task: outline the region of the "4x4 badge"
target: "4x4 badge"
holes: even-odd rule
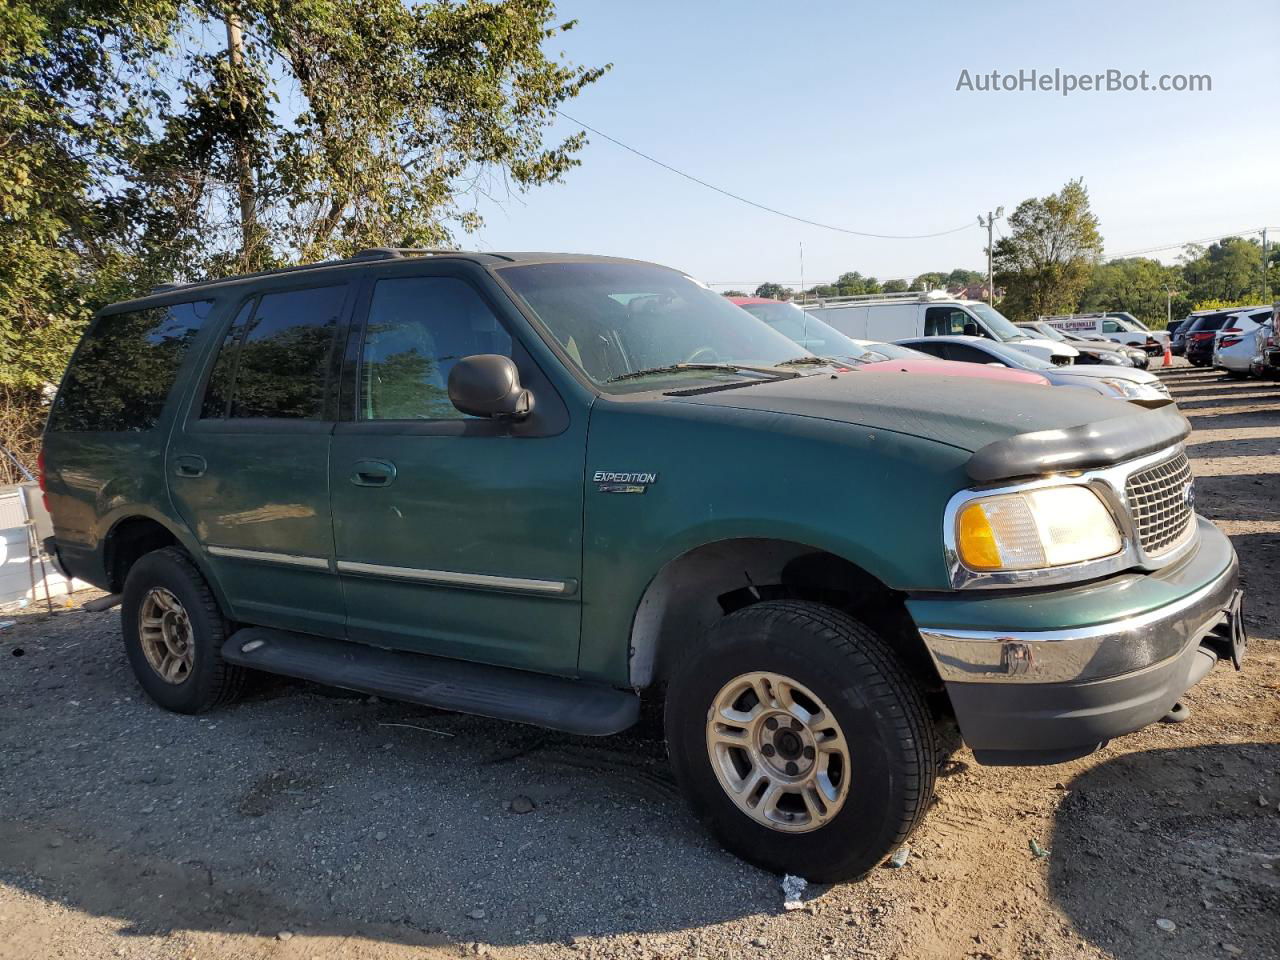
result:
[[[597,483],[599,492],[608,493],[641,494],[645,493],[650,485],[656,482],[659,474],[651,472],[628,472],[596,471],[593,476],[593,482]]]

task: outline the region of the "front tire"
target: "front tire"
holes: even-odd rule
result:
[[[248,672],[223,660],[220,652],[228,627],[211,589],[186,552],[176,547],[169,547],[144,555],[130,569],[124,586],[121,610],[121,622],[126,654],[139,685],[154,702],[171,711],[194,715],[237,698],[244,689]]]
[[[936,733],[917,685],[887,643],[866,625],[834,608],[808,602],[778,601],[755,604],[722,619],[677,667],[668,687],[665,718],[668,744],[676,777],[696,814],[728,850],[761,867],[819,882],[850,880],[866,874],[905,840],[921,820],[932,795],[938,760]]]

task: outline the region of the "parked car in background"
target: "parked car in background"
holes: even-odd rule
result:
[[[980,364],[994,364],[1039,373],[1056,386],[1083,387],[1105,396],[1152,408],[1173,404],[1168,388],[1154,374],[1124,367],[1078,366],[1060,368],[1018,349],[1015,345],[997,343],[982,338],[960,337],[920,338],[898,341],[903,345],[952,361]]]
[[[1185,321],[1182,319],[1171,319],[1168,323],[1165,332],[1169,335],[1171,347],[1173,339],[1176,335],[1177,331]]]
[[[1223,370],[1230,376],[1247,376],[1253,359],[1258,353],[1258,335],[1263,326],[1273,316],[1270,307],[1233,314],[1217,333],[1213,342],[1211,363],[1214,368]]]
[[[1174,410],[1139,411],[1090,393],[957,379],[840,372],[677,269],[602,256],[379,249],[338,261],[160,289],[98,311],[69,363],[43,435],[40,481],[53,516],[50,556],[121,604],[122,652],[144,694],[167,710],[194,715],[236,699],[254,670],[582,735],[613,735],[640,720],[642,700],[661,707],[671,768],[693,811],[727,849],[767,869],[825,883],[864,876],[907,840],[930,807],[952,718],[977,762],[1008,765],[1071,761],[1163,717],[1194,683],[1245,651],[1237,559],[1228,537],[1194,512],[1187,421]],[[190,725],[148,721],[146,743],[188,735]]]
[[[1266,310],[1258,305],[1250,307],[1237,307],[1203,313],[1195,319],[1185,331],[1185,356],[1192,365],[1206,367],[1212,364],[1214,345],[1220,331],[1229,330],[1237,333],[1241,328],[1239,318],[1251,313]],[[1257,325],[1248,320],[1248,326],[1252,329]]]
[[[1087,336],[1099,336],[1112,341],[1140,348],[1150,355],[1162,354],[1168,335],[1163,331],[1150,331],[1128,313],[1094,313],[1048,316],[1043,316],[1038,319],[1067,332]]]
[[[818,318],[802,310],[793,303],[763,298],[731,297],[729,301],[742,308],[803,348],[820,357],[829,358],[862,372],[900,372],[967,377],[1048,386],[1048,381],[1037,374],[1027,371],[988,367],[976,368],[939,359],[905,347],[879,342],[854,340],[845,336]]]
[[[1280,376],[1280,336],[1277,332],[1277,315],[1280,315],[1280,308],[1277,308],[1270,319],[1260,328],[1257,337],[1257,345],[1258,353],[1251,363],[1250,372],[1252,376],[1270,378]]]
[[[1029,337],[999,312],[984,302],[955,299],[939,291],[925,293],[879,294],[820,299],[816,304],[804,305],[805,311],[819,317],[839,331],[854,339],[896,341],[906,337],[945,335],[969,335],[986,337],[998,342],[1016,343],[1037,356],[1058,365],[1070,365],[1079,353],[1071,346],[1052,340]]]
[[[1102,339],[1087,339],[1056,328],[1042,320],[1016,324],[1031,336],[1037,336],[1066,343],[1078,350],[1080,355],[1075,361],[1075,365],[1109,365],[1130,366],[1145,370],[1151,361],[1145,350]]]

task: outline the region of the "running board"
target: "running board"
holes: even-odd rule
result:
[[[618,733],[638,722],[640,701],[636,694],[585,682],[493,666],[379,648],[363,644],[249,626],[234,633],[222,646],[223,659],[241,666],[360,692],[452,711],[529,724],[580,735],[600,736]]]

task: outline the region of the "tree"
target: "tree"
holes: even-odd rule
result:
[[[731,297],[746,297],[749,295],[744,291],[729,289],[721,292],[721,295],[726,298]]]
[[[569,65],[543,49],[574,22],[555,25],[553,0],[435,0],[410,4],[397,0],[142,0],[29,0],[0,6],[0,345],[0,390],[27,403],[58,375],[89,313],[99,305],[159,283],[350,254],[371,245],[442,246],[479,225],[474,198],[556,182],[575,165],[586,134],[543,142],[556,110],[607,70]]]
[[[780,300],[790,300],[794,295],[794,291],[790,288],[784,287],[780,284],[772,282],[766,282],[759,285],[755,290],[753,295],[756,297]]]
[[[978,271],[962,268],[955,268],[946,277],[944,286],[968,286],[974,284],[984,283],[987,279],[986,274]]]
[[[1148,325],[1164,326],[1167,308],[1176,316],[1183,316],[1189,308],[1179,271],[1176,267],[1168,267],[1155,260],[1146,258],[1130,258],[1113,260],[1095,267],[1078,306],[1080,311],[1129,311]]]
[[[1015,319],[1033,319],[1041,315],[1074,311],[1103,249],[1097,219],[1090,210],[1087,190],[1082,180],[1069,181],[1058,193],[1046,197],[1024,200],[1009,218],[1010,235],[997,241],[993,253],[995,282],[1006,289],[1001,310]]]
[[[1189,299],[1194,302],[1213,300],[1258,302],[1262,295],[1262,255],[1260,241],[1251,238],[1228,237],[1213,243],[1207,248],[1190,244],[1186,247],[1182,256],[1181,272]],[[1277,288],[1275,282],[1269,278],[1276,272],[1273,267],[1269,272],[1268,293],[1274,293]],[[1269,259],[1275,260],[1269,250]]]
[[[909,289],[922,291],[943,288],[947,285],[947,274],[936,272],[927,272],[916,276]]]
[[[908,291],[909,287],[908,282],[902,279],[892,279],[885,281],[882,285],[882,292],[887,293],[898,293]]]

